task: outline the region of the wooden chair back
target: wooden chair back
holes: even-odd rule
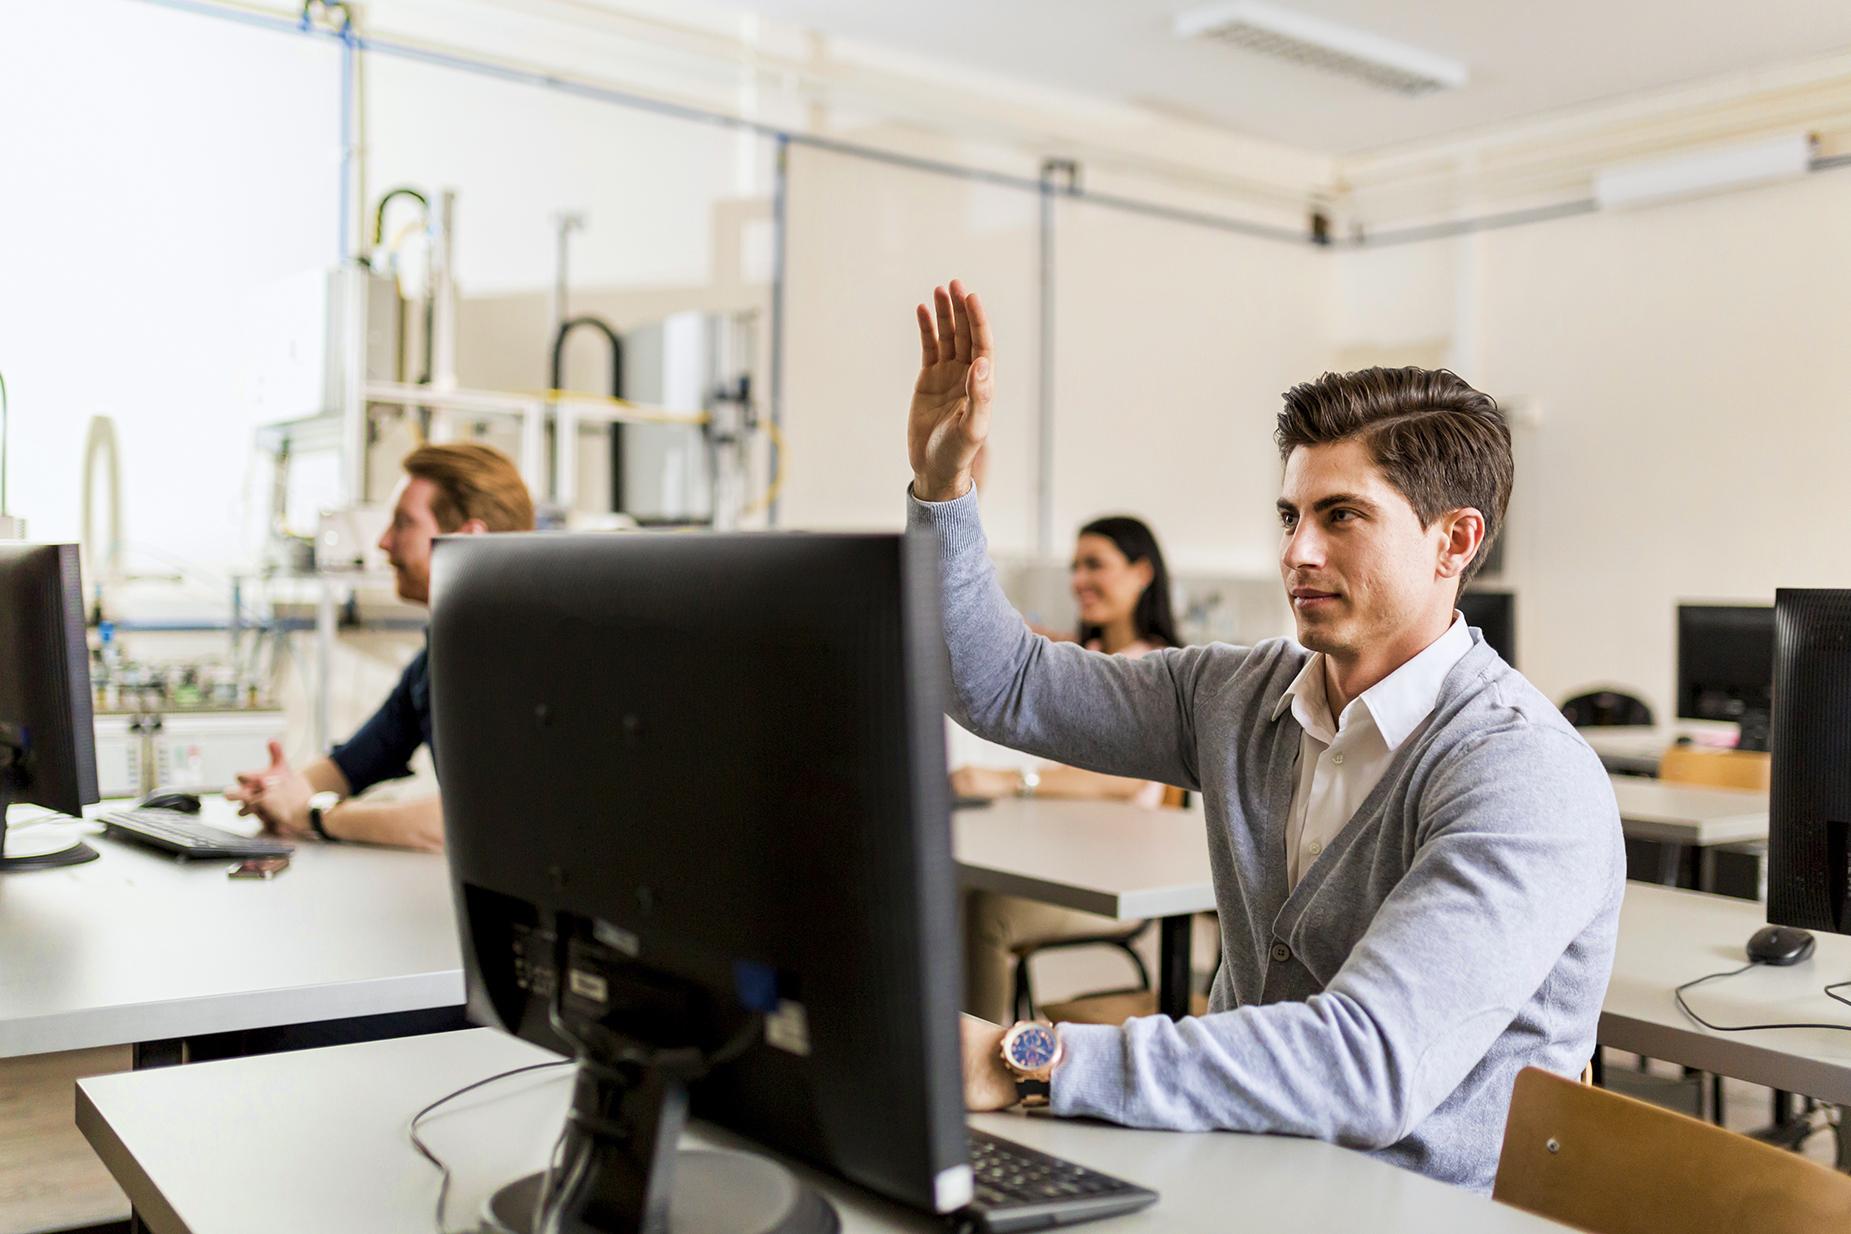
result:
[[[1815,1234],[1819,1231],[1851,1229],[1851,1179],[1797,1155],[1668,1110],[1530,1067],[1519,1074],[1514,1089],[1493,1194],[1495,1200],[1594,1234],[1743,1234]]]
[[[1665,751],[1660,760],[1659,777],[1663,782],[1768,791],[1771,781],[1771,755],[1765,752],[1708,749],[1692,746],[1672,746]]]

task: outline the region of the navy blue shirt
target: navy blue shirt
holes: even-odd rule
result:
[[[348,781],[350,794],[357,795],[381,781],[411,776],[409,760],[420,745],[431,745],[435,756],[429,700],[428,648],[421,650],[404,671],[397,685],[375,714],[346,742],[336,746],[329,755]]]

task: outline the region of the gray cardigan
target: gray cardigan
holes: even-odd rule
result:
[[[1072,765],[1200,790],[1224,951],[1205,1018],[1137,1018],[1123,1026],[1063,1026],[1066,1060],[1054,1074],[1053,1109],[1148,1128],[1286,1133],[1338,1142],[1456,1185],[1491,1188],[1515,1074],[1528,1065],[1573,1077],[1589,1059],[1615,947],[1625,865],[1615,798],[1597,758],[1554,707],[1472,631],[1474,646],[1446,677],[1431,719],[1398,749],[1385,776],[1296,887],[1288,889],[1285,830],[1302,730],[1289,711],[1274,720],[1274,708],[1310,653],[1291,640],[1172,649],[1131,661],[1045,640],[1028,631],[996,583],[973,494],[949,503],[909,502],[909,523],[938,532],[955,717],[978,735]]]

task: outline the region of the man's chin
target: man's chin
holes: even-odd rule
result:
[[[1333,653],[1344,649],[1345,644],[1331,624],[1326,622],[1300,617],[1297,623],[1297,639],[1301,645],[1314,652]]]

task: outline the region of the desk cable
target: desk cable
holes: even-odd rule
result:
[[[452,1170],[423,1140],[419,1133],[419,1125],[422,1120],[452,1100],[487,1085],[522,1074],[570,1065],[577,1060],[562,1059],[528,1065],[501,1072],[476,1081],[453,1091],[426,1106],[413,1116],[408,1130],[412,1146],[440,1172],[441,1180],[435,1208],[435,1223],[438,1234],[445,1234],[444,1212],[452,1177]]]
[[[1695,1012],[1684,998],[1684,991],[1703,983],[1722,978],[1731,977],[1763,965],[1763,961],[1752,961],[1738,969],[1706,975],[1692,980],[1675,988],[1674,995],[1679,1009],[1698,1024],[1713,1031],[1724,1032],[1735,1032],[1771,1029],[1825,1029],[1851,1032],[1851,1025],[1808,1022],[1734,1025],[1721,1025],[1710,1022]],[[1851,1000],[1834,992],[1840,988],[1851,985],[1851,980],[1826,986],[1823,991],[1836,1001],[1851,1005]]]

